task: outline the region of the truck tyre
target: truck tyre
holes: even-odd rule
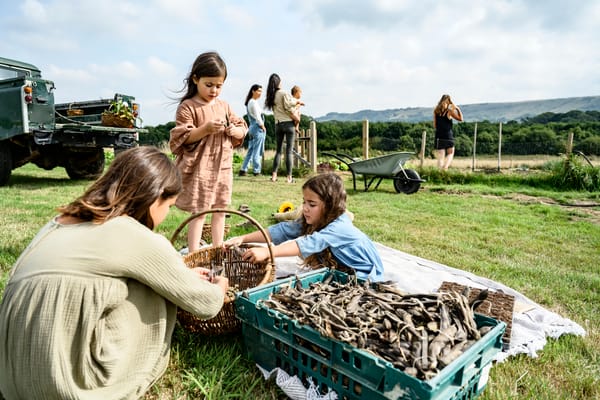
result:
[[[103,172],[105,165],[105,156],[103,148],[99,148],[92,151],[80,152],[72,152],[66,162],[65,169],[69,177],[74,180],[81,179],[86,179],[90,180],[97,179]]]
[[[1,141],[0,144],[0,186],[3,186],[7,184],[10,178],[12,170],[12,156],[10,147],[9,143],[5,141]]]

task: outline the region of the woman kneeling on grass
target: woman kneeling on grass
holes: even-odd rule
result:
[[[208,269],[187,269],[179,254],[165,237],[151,231],[162,222],[182,189],[180,175],[167,156],[154,147],[137,147],[121,153],[102,176],[79,198],[58,210],[60,214],[43,227],[13,265],[0,307],[0,393],[7,399],[139,399],[164,372],[168,365],[170,344],[178,306],[202,318],[212,318],[221,310],[228,285],[227,278],[216,277],[212,283],[208,281]]]
[[[286,221],[270,226],[267,230],[270,240],[276,245],[272,248],[274,257],[299,256],[303,258],[306,265],[316,268],[324,266],[333,266],[353,269],[358,277],[378,281],[383,280],[383,264],[373,243],[364,233],[354,226],[346,211],[346,194],[342,179],[333,172],[315,176],[306,181],[302,187],[303,198],[301,218],[293,221]],[[225,246],[232,246],[250,242],[265,242],[262,232],[257,231],[241,236],[232,238],[225,242]],[[260,262],[266,260],[270,254],[267,247],[254,247],[246,250],[242,258],[251,262]]]

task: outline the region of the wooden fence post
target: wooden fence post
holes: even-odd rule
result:
[[[365,160],[369,158],[369,121],[366,119],[363,120],[362,130],[363,152],[363,159],[366,159]]]
[[[299,168],[301,163],[308,167],[313,172],[317,172],[317,139],[316,122],[311,120],[308,131],[303,129],[296,135],[294,142],[293,154],[295,156],[293,161],[294,165],[294,168]]]
[[[300,157],[302,157],[302,151],[303,131],[301,130],[295,134],[294,138],[293,151],[292,149],[293,155],[293,168],[298,168],[300,165]]]
[[[476,165],[476,155],[477,135],[477,122],[475,122],[474,130],[473,147],[472,166],[472,171],[475,171]]]
[[[423,168],[424,162],[424,157],[426,146],[426,130],[423,130],[422,135],[421,148],[419,156],[420,160],[420,168]]]
[[[310,144],[309,155],[313,173],[317,172],[317,166],[318,162],[317,157],[317,134],[316,123],[314,120],[310,122],[309,133],[310,131]]]
[[[500,122],[499,125],[499,131],[498,150],[498,172],[500,172],[501,168],[501,156],[502,138],[502,122]]]
[[[566,155],[569,156],[572,152],[574,135],[573,132],[569,132],[568,137],[568,139],[566,147]]]

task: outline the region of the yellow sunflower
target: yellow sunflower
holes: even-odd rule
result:
[[[294,207],[293,203],[287,201],[282,203],[281,204],[278,209],[279,214],[280,213],[283,213],[291,211],[293,211],[295,207]]]

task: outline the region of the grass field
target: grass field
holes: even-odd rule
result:
[[[488,386],[480,399],[600,399],[600,211],[600,193],[558,192],[521,187],[486,186],[482,185],[424,184],[419,192],[409,196],[395,193],[391,181],[384,181],[376,192],[352,192],[351,175],[345,174],[349,208],[355,215],[355,224],[374,240],[397,249],[495,280],[513,288],[543,306],[582,325],[588,333],[583,337],[566,335],[556,340],[551,339],[537,358],[517,356],[493,367]],[[197,337],[177,328],[174,338],[171,365],[165,374],[146,395],[144,399],[263,399],[286,398],[272,382],[264,382],[251,361],[245,355],[239,335],[219,337]],[[13,172],[9,186],[0,188],[0,292],[6,283],[9,268],[40,227],[55,214],[55,207],[69,201],[81,193],[90,182],[70,181],[62,170],[45,171],[32,166],[25,166]],[[232,209],[243,203],[250,206],[252,216],[265,226],[273,222],[271,215],[282,201],[301,203],[301,178],[293,185],[281,180],[273,184],[265,177],[235,177]],[[157,231],[169,237],[187,214],[174,209]],[[241,233],[243,219],[234,216],[229,219],[233,234]]]

